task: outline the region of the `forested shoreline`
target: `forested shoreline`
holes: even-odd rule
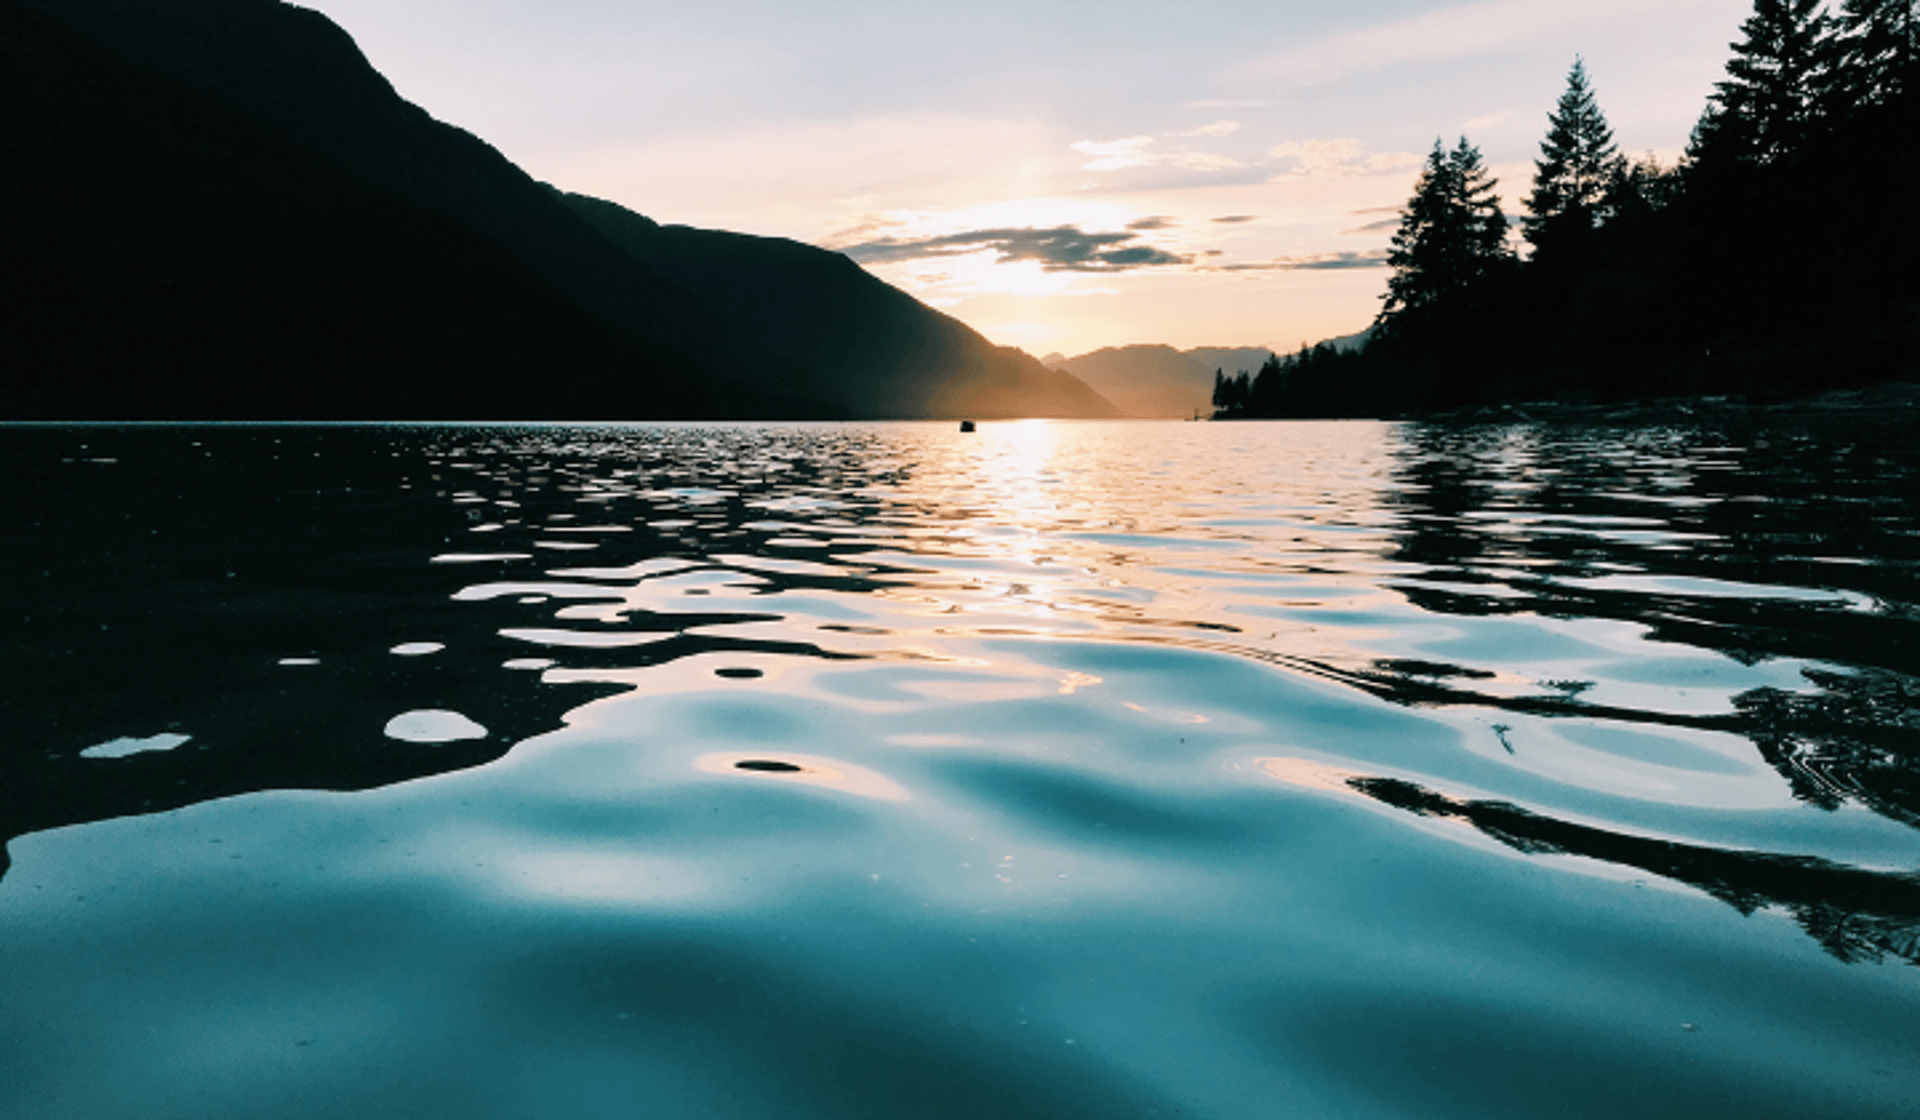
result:
[[[1525,402],[1596,406],[1675,396],[1724,395],[1765,403],[1892,381],[1920,381],[1920,56],[1920,1],[1846,0],[1830,11],[1817,0],[1757,0],[1679,164],[1623,158],[1583,65],[1577,59],[1549,122],[1518,231],[1528,250],[1521,254],[1477,149],[1468,139],[1434,144],[1393,241],[1388,290],[1368,343],[1357,351],[1308,346],[1251,374],[1216,377],[1216,418],[1414,415]]]

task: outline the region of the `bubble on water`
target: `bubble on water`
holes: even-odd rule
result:
[[[487,738],[488,730],[459,712],[439,709],[422,709],[405,712],[392,718],[385,727],[385,734],[391,738],[408,742],[438,743]]]
[[[890,779],[872,770],[840,760],[783,751],[781,758],[770,758],[760,753],[724,752],[707,755],[696,760],[695,768],[711,774],[751,775],[757,780],[773,780],[831,789],[887,801],[907,801],[911,794]]]

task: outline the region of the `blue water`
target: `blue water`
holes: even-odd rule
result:
[[[1684,427],[1079,423],[603,427],[13,428],[0,433],[7,588],[0,595],[0,815],[11,863],[0,880],[0,1118],[115,1117],[1909,1117],[1920,1114],[1920,455],[1899,425],[1778,418]]]

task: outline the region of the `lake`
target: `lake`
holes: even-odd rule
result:
[[[1684,424],[1066,423],[569,426],[13,426],[0,431],[5,503],[0,769],[0,1117],[27,1118],[1174,1117],[1914,1117],[1920,1102],[1920,451],[1900,418],[1732,417]]]

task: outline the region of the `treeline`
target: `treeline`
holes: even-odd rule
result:
[[[1478,151],[1464,136],[1450,148],[1436,141],[1393,239],[1388,290],[1368,344],[1356,353],[1316,346],[1268,363],[1256,375],[1216,379],[1217,417],[1368,416],[1421,413],[1516,401],[1602,403],[1688,394],[1736,394],[1763,402],[1885,380],[1920,379],[1920,0],[1846,0],[1830,11],[1817,0],[1758,0],[1678,166],[1623,158],[1580,61],[1552,113],[1518,231],[1528,250],[1521,254]]]
[[[1303,346],[1300,351],[1284,358],[1269,355],[1258,371],[1226,376],[1223,370],[1216,369],[1213,399],[1216,419],[1335,416],[1344,414],[1345,397],[1341,377],[1361,363],[1361,356],[1353,350],[1342,350],[1326,342],[1313,346]]]

